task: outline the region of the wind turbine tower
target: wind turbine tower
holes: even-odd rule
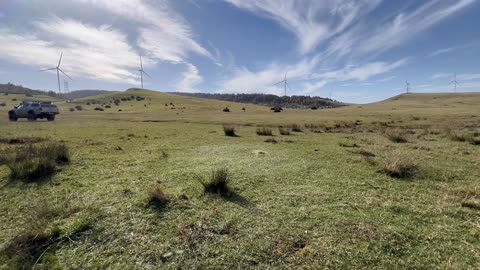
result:
[[[407,80],[405,83],[406,89],[406,93],[410,93],[410,84]]]
[[[454,76],[454,80],[449,83],[450,84],[454,84],[454,92],[457,92],[457,86],[459,83],[457,80],[456,73]]]
[[[274,85],[274,86],[280,84],[282,84],[283,82],[284,86],[284,96],[287,96],[287,86],[291,91],[291,89],[288,83],[287,76],[287,72],[285,72],[284,80],[281,81],[275,84]]]
[[[60,76],[60,72],[62,73],[71,80],[73,81],[73,79],[64,72],[60,67],[63,54],[63,52],[62,52],[59,59],[58,65],[56,67],[42,70],[40,70],[41,72],[45,71],[56,70],[57,75],[58,87],[58,92],[61,93]]]
[[[144,89],[144,82],[143,77],[144,73],[147,77],[151,78],[143,69],[143,65],[142,58],[140,55],[140,68],[139,73],[140,71],[141,84],[141,88]]]

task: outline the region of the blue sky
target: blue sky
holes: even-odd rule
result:
[[[449,92],[454,90],[449,83],[457,73],[458,91],[480,91],[480,2],[475,0],[392,1],[382,0],[158,0],[42,0],[0,0],[0,83],[10,82],[36,89],[57,90],[56,74],[52,72],[38,72],[39,69],[54,67],[58,61],[60,53],[64,53],[61,68],[75,80],[70,82],[70,90],[81,89],[123,90],[139,86],[139,54],[143,57],[145,70],[152,78],[145,79],[145,88],[163,91],[283,94],[283,86],[272,86],[287,73],[290,89],[288,95],[314,95],[328,97],[347,102],[365,103],[383,99],[405,91],[405,81],[409,80],[412,92]]]

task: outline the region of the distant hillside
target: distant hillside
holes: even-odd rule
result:
[[[101,95],[106,94],[113,93],[116,91],[98,90],[80,90],[72,91],[67,94],[59,94],[53,91],[49,91],[35,90],[21,86],[22,85],[15,85],[11,83],[5,84],[0,84],[0,93],[18,94],[31,95],[45,95],[58,98],[65,99],[74,99],[85,98],[85,97]]]
[[[78,99],[93,96],[95,96],[113,93],[116,91],[98,90],[75,90],[77,91],[73,91],[67,94],[58,94],[56,95],[65,99]]]
[[[11,83],[6,83],[8,84],[0,84],[0,93],[19,94],[38,95],[46,95],[55,96],[55,94],[53,91],[49,92],[37,90],[33,90],[29,88],[24,87],[20,85],[15,85]]]
[[[172,92],[172,94],[195,97],[228,101],[235,102],[272,106],[280,106],[286,108],[308,109],[315,108],[331,108],[344,106],[347,105],[331,99],[314,96],[315,97],[307,96],[294,96],[280,97],[275,95],[263,94],[230,94],[188,93]]]

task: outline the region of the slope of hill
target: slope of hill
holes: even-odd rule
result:
[[[196,97],[210,99],[222,100],[235,102],[246,103],[269,106],[280,106],[286,108],[310,109],[323,108],[331,108],[345,106],[345,104],[331,99],[314,96],[288,96],[284,97],[268,94],[239,94],[197,93],[190,93],[172,92],[172,94]]]
[[[271,112],[270,107],[211,99],[207,99],[178,95],[147,90],[131,89],[125,92],[120,92],[78,99],[71,103],[58,103],[64,112],[75,106],[82,106],[83,112],[63,113],[62,117],[100,117],[106,119],[133,121],[172,122],[192,122],[248,125],[277,125],[323,123],[332,123],[336,121],[352,122],[356,121],[375,122],[388,120],[408,122],[413,118],[429,119],[415,122],[417,124],[438,119],[468,118],[473,114],[478,114],[480,109],[475,100],[480,100],[480,94],[459,94],[455,97],[451,97],[456,103],[444,102],[435,94],[420,94],[418,99],[415,93],[375,103],[362,105],[349,105],[338,108],[314,110],[294,109],[286,109],[279,113]],[[95,111],[95,107],[103,107],[104,111]],[[222,112],[227,106],[231,112]],[[117,106],[115,100],[120,100]],[[137,96],[141,98],[138,102]]]
[[[467,92],[465,93],[414,93],[402,94],[385,100],[377,103],[392,104],[398,104],[408,106],[444,106],[473,105],[480,104],[480,92]]]
[[[76,91],[72,91],[67,94],[58,94],[56,95],[65,99],[78,99],[93,96],[103,95],[106,94],[113,93],[116,91],[100,90],[74,90]]]
[[[45,120],[9,122],[4,107],[0,107],[0,213],[9,213],[0,216],[0,269],[85,269],[404,269],[479,269],[478,251],[479,241],[478,223],[480,164],[479,96],[451,96],[446,100],[435,95],[403,96],[373,104],[347,106],[335,109],[309,110],[288,109],[276,114],[267,107],[132,89],[128,91],[79,99],[72,102],[58,101],[61,113],[54,123]],[[58,164],[56,155],[41,156],[27,148],[36,149],[43,145],[68,150],[69,162]],[[227,181],[227,192],[209,195],[212,190],[205,185],[218,182]],[[48,175],[33,174],[42,168],[44,159],[55,165]],[[222,123],[233,125],[237,136],[225,136]],[[12,172],[26,169],[32,177],[20,178]],[[0,101],[8,101],[21,95],[0,95]],[[394,136],[406,139],[401,144]],[[452,134],[444,128],[456,128]],[[222,112],[227,105],[232,112]],[[70,111],[75,105],[83,108]],[[256,125],[269,126],[260,130]],[[273,134],[260,133],[269,129]],[[296,123],[296,128],[284,126]],[[24,154],[26,149],[35,156]]]
[[[44,91],[37,90],[33,90],[29,88],[24,87],[20,85],[15,85],[11,83],[6,83],[8,84],[0,84],[0,93],[22,94],[35,95],[48,95],[48,93]],[[56,96],[55,95],[54,91],[49,93],[53,93],[52,96]]]

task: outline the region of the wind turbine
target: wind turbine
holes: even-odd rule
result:
[[[275,84],[274,85],[274,86],[282,83],[284,84],[284,96],[287,96],[287,87],[291,90],[290,86],[288,85],[287,76],[287,72],[285,72],[285,75],[284,80],[281,81]]]
[[[452,84],[454,84],[454,91],[457,92],[457,86],[459,83],[457,80],[456,73],[454,76],[454,80],[449,83],[449,85]]]
[[[410,84],[407,80],[405,83],[406,89],[406,93],[409,93],[410,91]]]
[[[62,70],[60,68],[62,58],[63,54],[63,52],[62,52],[59,59],[58,65],[56,67],[42,70],[40,70],[40,72],[54,70],[56,70],[57,74],[58,85],[58,89],[59,93],[61,93],[60,78],[60,72],[62,73],[71,80],[73,81],[73,79],[69,76]]]
[[[142,90],[144,88],[143,81],[143,75],[144,73],[147,77],[151,78],[143,69],[142,57],[140,55],[140,71],[139,69],[141,80],[141,86]]]

